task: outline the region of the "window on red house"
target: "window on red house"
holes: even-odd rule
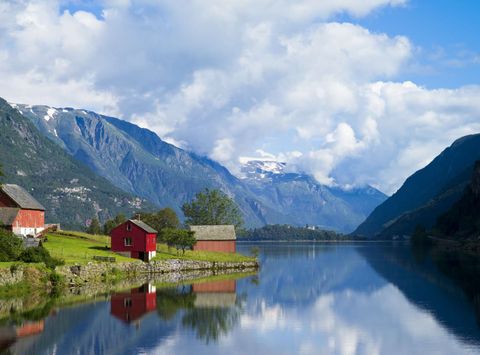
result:
[[[124,246],[131,246],[132,244],[132,239],[129,237],[125,237],[124,240]]]
[[[130,223],[127,223],[126,227],[127,231],[131,231],[132,229],[132,227]]]

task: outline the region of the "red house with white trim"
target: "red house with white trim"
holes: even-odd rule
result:
[[[144,261],[148,261],[156,255],[156,243],[157,231],[155,230],[145,223],[139,220],[130,219],[114,228],[111,232],[111,250],[122,255],[143,260]]]
[[[18,185],[12,184],[3,184],[0,189],[0,227],[11,231],[16,234],[25,236],[29,235],[36,236],[45,229],[45,208],[24,189]]]

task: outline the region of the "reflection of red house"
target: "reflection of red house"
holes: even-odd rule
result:
[[[45,227],[45,208],[37,201],[24,189],[18,185],[10,184],[3,184],[0,189],[0,226],[18,235],[30,235],[37,236]]]
[[[229,307],[235,305],[236,301],[236,280],[221,280],[217,281],[213,281],[198,283],[194,283],[192,286],[192,290],[195,294],[195,307],[204,308],[214,308]]]
[[[43,332],[45,324],[43,319],[39,321],[33,322],[27,322],[20,326],[16,327],[16,334],[18,337],[22,337],[37,334]]]
[[[218,281],[213,281],[198,283],[194,283],[192,286],[192,291],[195,293],[232,293],[236,292],[236,280],[220,280]]]
[[[194,236],[197,241],[193,249],[198,250],[212,251],[234,253],[236,252],[236,237],[235,230],[233,225],[199,225],[195,226],[190,226],[190,230],[194,232]]]
[[[111,230],[111,250],[118,253],[129,257],[136,258],[146,261],[148,261],[156,255],[156,241],[157,231],[152,228],[145,223],[139,220],[129,220]]]
[[[111,296],[111,314],[117,318],[127,323],[129,323],[138,320],[146,314],[156,309],[156,292],[155,287],[150,284],[148,284],[138,288],[133,289],[128,292],[116,293]]]

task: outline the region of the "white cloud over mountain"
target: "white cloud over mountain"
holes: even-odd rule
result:
[[[415,44],[404,36],[390,37],[351,23],[332,21],[333,16],[342,12],[354,17],[365,16],[385,6],[400,6],[406,4],[403,0],[333,1],[244,0],[240,1],[106,0],[101,16],[85,11],[68,12],[68,1],[7,1],[0,5],[0,95],[14,102],[82,107],[109,114],[117,115],[151,129],[169,141],[218,160],[237,173],[240,157],[262,154],[285,160],[296,168],[313,174],[319,181],[327,183],[356,184],[372,183],[388,193],[394,191],[407,176],[430,160],[457,137],[480,130],[480,86],[432,90],[399,79],[415,56]]]

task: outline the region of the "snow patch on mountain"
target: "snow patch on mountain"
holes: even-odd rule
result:
[[[271,178],[274,175],[281,175],[285,173],[286,163],[282,162],[262,160],[251,160],[245,163],[244,163],[241,169],[242,178],[247,179],[262,180]]]
[[[44,114],[44,118],[47,122],[51,119],[55,117],[53,116],[57,113],[57,109],[49,107],[47,110],[47,112],[45,116]]]

